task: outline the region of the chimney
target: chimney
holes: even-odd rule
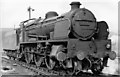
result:
[[[71,10],[79,9],[79,8],[81,4],[80,2],[71,2],[70,6],[71,4]]]

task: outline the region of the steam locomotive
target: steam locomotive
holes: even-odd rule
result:
[[[39,67],[43,67],[43,66],[51,70],[55,70],[56,69],[61,68],[71,74],[83,71],[84,70],[90,70],[95,74],[100,74],[104,68],[105,67],[107,66],[108,58],[112,59],[113,61],[116,57],[116,53],[113,51],[111,51],[111,39],[108,39],[109,32],[109,28],[107,23],[104,21],[96,21],[96,19],[93,13],[89,10],[85,8],[80,8],[81,3],[79,2],[73,2],[69,5],[71,5],[71,9],[70,11],[59,16],[56,12],[52,11],[51,11],[47,13],[46,12],[45,19],[40,18],[36,19],[31,19],[24,21],[20,23],[20,28],[16,29],[13,33],[14,33],[15,48],[10,49],[4,48],[4,50],[8,56],[12,59],[23,61],[30,64],[30,63],[34,63],[35,65]],[[10,37],[10,35],[9,35],[7,39],[7,41]],[[9,45],[13,45],[13,42],[12,44]]]

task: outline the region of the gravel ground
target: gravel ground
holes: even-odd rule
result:
[[[2,62],[2,65],[0,71],[2,74],[3,75],[32,75],[35,74],[31,71],[19,65],[13,63],[9,63],[4,61],[0,61]],[[9,69],[6,70],[5,68],[11,68],[8,70]]]

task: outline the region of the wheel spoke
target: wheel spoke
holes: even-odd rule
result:
[[[34,59],[36,66],[41,66],[41,65],[43,61],[43,57],[42,57],[38,55],[34,55]]]
[[[25,53],[25,59],[27,63],[30,63],[32,59],[32,54],[28,53]]]

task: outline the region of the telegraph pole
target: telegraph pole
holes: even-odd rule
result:
[[[29,19],[31,19],[31,11],[34,11],[34,9],[33,9],[29,6],[28,10],[29,14]]]

